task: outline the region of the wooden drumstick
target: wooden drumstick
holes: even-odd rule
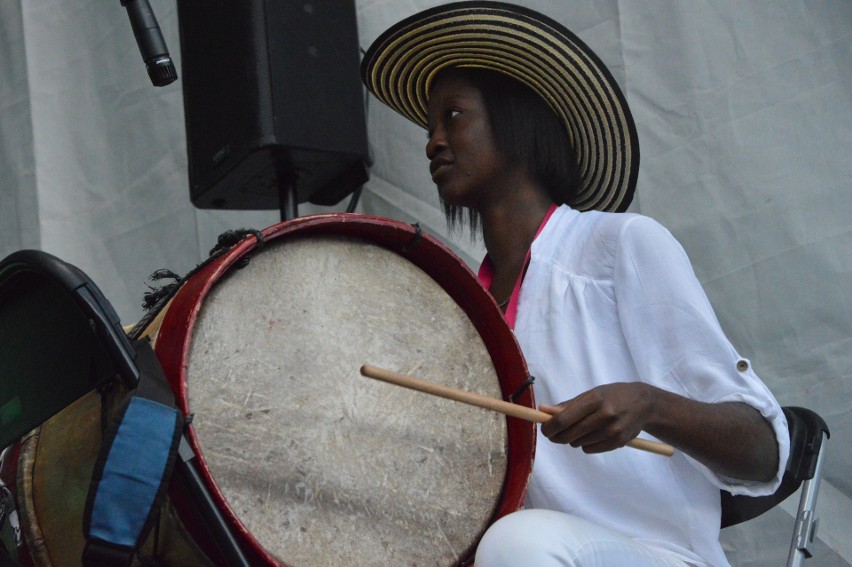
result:
[[[549,420],[552,416],[546,412],[497,399],[443,385],[369,365],[363,365],[359,371],[364,376],[441,397],[490,410],[536,423],[543,423]],[[635,438],[627,443],[629,447],[664,456],[672,456],[674,451],[673,447],[662,443],[639,438]]]

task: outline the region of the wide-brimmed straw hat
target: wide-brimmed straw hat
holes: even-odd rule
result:
[[[508,75],[528,85],[544,99],[565,124],[577,155],[583,184],[577,200],[568,204],[579,210],[624,211],[632,199],[638,174],[639,150],[635,125],[623,94],[605,65],[583,42],[561,24],[533,10],[510,4],[488,1],[467,1],[442,5],[422,12],[401,21],[387,30],[371,44],[361,64],[362,79],[367,87],[378,99],[420,126],[426,128],[428,94],[435,75],[448,67],[471,67],[488,69]]]

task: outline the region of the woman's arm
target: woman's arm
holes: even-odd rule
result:
[[[643,430],[689,455],[718,474],[744,480],[771,481],[778,470],[779,452],[773,428],[756,409],[742,402],[707,403],[697,401],[642,383],[613,383],[595,388],[557,406],[542,406],[542,410],[556,415],[542,426],[542,433],[554,442],[571,444],[589,453],[603,452],[623,446]]]

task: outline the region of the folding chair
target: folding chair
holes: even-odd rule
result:
[[[754,518],[779,504],[801,487],[801,495],[787,562],[787,567],[798,567],[813,555],[813,544],[818,526],[815,510],[826,450],[826,441],[831,434],[824,420],[813,411],[805,408],[789,406],[782,408],[788,421],[791,442],[790,455],[781,485],[774,494],[762,497],[734,496],[722,490],[722,516],[721,527],[725,528]]]
[[[122,329],[119,318],[99,289],[80,269],[44,252],[24,249],[0,260],[0,451],[89,392],[112,381],[122,381],[130,392],[115,422],[106,433],[86,505],[84,528],[87,538],[83,565],[128,565],[149,529],[165,494],[172,468],[181,476],[204,523],[229,565],[247,565],[247,560],[194,467],[195,454],[183,436],[184,423],[160,365],[147,341],[129,340]],[[7,502],[0,499],[0,528],[11,512]],[[0,544],[0,562],[2,566],[15,564]],[[160,487],[155,491],[147,488],[137,489],[141,485]],[[127,462],[140,463],[128,468]]]

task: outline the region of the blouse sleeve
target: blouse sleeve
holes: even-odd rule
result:
[[[773,426],[779,449],[779,465],[774,479],[768,482],[745,481],[720,475],[694,460],[689,459],[715,485],[734,494],[760,495],[771,494],[780,483],[789,453],[789,437],[786,420],[776,399],[753,371],[750,361],[740,356],[726,337],[682,247],[666,229],[648,217],[633,216],[622,226],[617,246],[614,287],[622,328],[639,375],[643,381],[689,398],[709,403],[743,402],[757,409]]]

